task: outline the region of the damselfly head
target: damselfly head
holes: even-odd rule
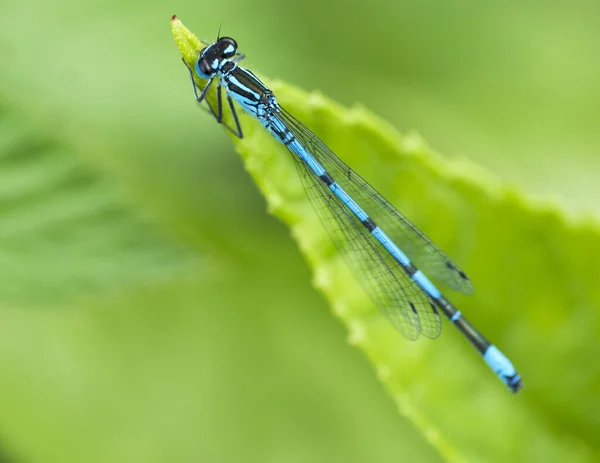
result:
[[[202,52],[200,54],[197,61],[195,66],[195,70],[199,77],[203,79],[208,79],[216,73],[218,65],[218,59],[216,59],[209,61],[205,55],[204,57]]]
[[[233,57],[236,53],[238,48],[237,42],[233,39],[229,37],[222,37],[218,39],[217,43],[222,51],[221,52],[223,58],[229,58]]]
[[[206,47],[200,52],[195,68],[197,73],[200,78],[207,79],[211,77],[217,72],[222,61],[233,57],[237,52],[238,45],[234,39],[227,37],[221,37],[214,43]]]

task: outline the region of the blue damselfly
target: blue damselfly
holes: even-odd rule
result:
[[[408,339],[416,339],[420,334],[433,339],[439,335],[441,328],[440,311],[458,328],[510,390],[516,393],[522,386],[521,379],[509,359],[472,326],[458,310],[448,301],[419,268],[451,288],[468,294],[472,292],[472,283],[465,273],[435,244],[368,183],[351,169],[326,146],[320,139],[281,106],[272,92],[251,72],[238,64],[245,56],[239,53],[236,41],[228,37],[219,37],[214,43],[205,45],[199,52],[193,68],[187,65],[193,88],[195,98],[198,103],[206,102],[212,115],[237,137],[242,138],[243,132],[236,109],[236,103],[261,123],[291,154],[310,200],[335,244],[368,294],[401,333]],[[233,118],[233,126],[224,123],[224,98]],[[216,107],[206,98],[212,87],[216,87]],[[195,82],[194,75],[208,82],[201,90]]]

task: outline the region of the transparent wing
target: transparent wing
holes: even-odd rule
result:
[[[312,132],[282,108],[279,115],[294,135],[311,153],[333,178],[385,232],[406,254],[415,264],[429,276],[445,284],[451,288],[467,294],[473,293],[473,286],[471,280],[448,256],[366,181],[352,170],[340,159]]]
[[[367,293],[405,338],[416,340],[420,333],[432,339],[439,335],[441,328],[440,318],[433,302],[425,292],[413,281],[399,262],[392,258],[385,248],[370,234],[358,220],[302,160],[292,153],[295,160],[298,172],[310,200],[335,245],[346,261]]]

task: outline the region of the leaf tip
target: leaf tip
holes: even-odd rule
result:
[[[200,41],[190,30],[186,28],[176,15],[173,15],[171,19],[171,24],[172,34],[179,50],[182,56],[188,65],[193,65],[198,55],[200,49],[203,48]]]

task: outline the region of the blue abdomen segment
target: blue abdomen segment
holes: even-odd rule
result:
[[[292,137],[290,142],[288,144],[289,148],[301,158],[318,177],[320,177],[326,173],[326,172],[322,165],[309,153],[306,150],[299,142]],[[291,137],[291,134],[287,135]]]
[[[483,354],[483,357],[485,361],[490,367],[508,387],[511,391],[516,392],[522,387],[520,376],[508,358],[494,345],[490,345]]]
[[[362,222],[366,222],[369,218],[368,216],[356,203],[338,184],[334,182],[329,187],[332,191],[353,214]]]
[[[395,244],[387,235],[383,230],[378,227],[376,227],[371,233],[394,258],[407,268],[411,264],[410,260]]]
[[[418,283],[420,287],[424,289],[433,299],[438,299],[441,297],[441,293],[425,275],[419,270],[417,270],[412,277],[414,281]]]

